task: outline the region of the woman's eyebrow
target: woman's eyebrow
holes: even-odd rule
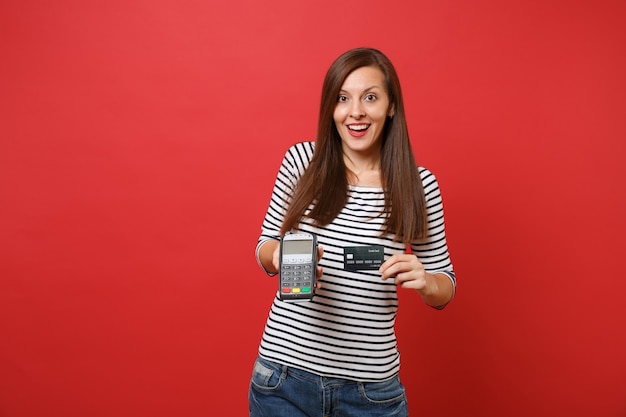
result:
[[[369,87],[363,90],[362,89],[362,93],[365,93],[370,91],[374,89],[381,89],[381,87],[377,85],[375,85],[370,87]],[[347,90],[341,89],[340,92],[348,92]]]

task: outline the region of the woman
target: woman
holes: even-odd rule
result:
[[[270,311],[254,368],[249,394],[250,416],[258,416],[406,416],[408,412],[404,389],[399,379],[399,357],[394,330],[397,307],[397,286],[417,292],[427,305],[441,309],[452,299],[456,282],[446,243],[441,195],[435,177],[427,170],[416,166],[409,140],[399,80],[391,63],[380,51],[360,48],[343,53],[329,68],[324,81],[316,142],[298,143],[288,150],[280,167],[256,252],[259,264],[270,276],[278,273],[279,238],[290,231],[304,231],[316,234],[320,246],[317,290],[311,302],[287,303],[276,297]],[[346,268],[346,252],[353,247],[384,247],[384,261],[379,269]]]

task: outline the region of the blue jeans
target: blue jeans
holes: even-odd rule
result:
[[[336,378],[326,378],[301,370],[274,363],[259,357],[255,363],[249,391],[249,403],[250,417],[408,417],[407,401],[404,388],[397,376],[382,382],[360,382]]]

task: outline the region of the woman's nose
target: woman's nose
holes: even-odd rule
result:
[[[363,109],[362,104],[359,100],[355,100],[352,105],[351,109],[350,114],[353,118],[359,119],[365,115],[365,113]]]

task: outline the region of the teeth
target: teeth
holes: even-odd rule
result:
[[[361,131],[365,130],[370,126],[367,124],[363,124],[361,125],[350,125],[347,127],[351,130],[356,131]]]

